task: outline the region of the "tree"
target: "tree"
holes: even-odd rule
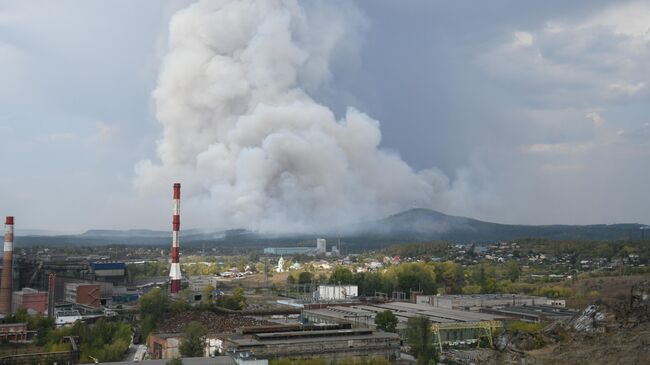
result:
[[[378,329],[388,332],[395,332],[398,322],[397,318],[391,310],[385,310],[385,311],[378,313],[375,318],[375,323]]]
[[[330,275],[329,282],[331,284],[339,284],[339,283],[344,285],[353,284],[354,280],[354,275],[350,270],[346,268],[341,266],[337,266],[333,273]]]
[[[205,304],[209,305],[213,304],[214,300],[214,295],[215,287],[211,285],[207,285],[202,291],[202,303]]]
[[[287,277],[287,284],[292,285],[296,283],[296,281],[292,274],[290,272]]]
[[[150,332],[156,329],[158,324],[164,320],[165,314],[169,309],[169,299],[166,293],[158,288],[154,288],[147,293],[140,297],[139,301],[140,313],[142,320],[142,336],[146,339]]]
[[[298,279],[298,284],[308,284],[312,282],[312,275],[310,272],[304,271],[300,273]]]
[[[418,365],[428,365],[432,359],[437,362],[437,356],[433,342],[433,335],[430,321],[427,317],[421,316],[409,318],[407,323],[406,336],[407,343],[409,344],[412,354],[416,357]]]
[[[183,334],[183,339],[179,347],[180,354],[184,357],[204,357],[205,346],[207,337],[207,329],[203,325],[195,321],[193,321],[186,325]]]

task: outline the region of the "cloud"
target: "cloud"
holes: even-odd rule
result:
[[[163,192],[174,180],[182,181],[186,195],[203,214],[222,227],[245,227],[268,231],[307,230],[379,217],[416,206],[441,207],[457,197],[450,191],[458,188],[469,194],[470,189],[456,181],[452,182],[438,169],[414,170],[397,155],[379,148],[382,137],[378,122],[356,108],[349,108],[338,120],[328,107],[316,101],[309,93],[330,80],[332,61],[354,48],[365,23],[357,10],[344,2],[319,2],[308,5],[298,1],[287,0],[278,2],[226,1],[216,3],[201,1],[177,13],[170,22],[169,51],[165,57],[154,96],[158,119],[163,127],[163,135],[158,144],[159,163],[145,159],[137,165],[135,185],[139,192]]]

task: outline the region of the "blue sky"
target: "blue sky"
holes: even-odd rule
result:
[[[311,95],[340,117],[350,105],[381,122],[382,148],[396,153],[415,170],[436,167],[448,177],[455,198],[434,209],[503,223],[577,223],[650,222],[650,196],[648,192],[650,138],[650,2],[604,1],[488,2],[390,1],[356,1],[361,31],[352,56],[332,59],[330,80]],[[0,1],[0,154],[4,162],[0,181],[0,214],[14,214],[20,227],[71,231],[92,228],[168,228],[169,197],[142,196],[134,189],[135,167],[141,160],[157,161],[156,144],[162,133],[152,96],[167,47],[169,21],[174,12],[190,4],[185,1]],[[223,228],[208,218],[198,202],[194,227]]]

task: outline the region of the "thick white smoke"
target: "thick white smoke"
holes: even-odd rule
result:
[[[359,30],[359,17],[347,4],[329,2],[304,4],[296,0],[234,1],[200,1],[174,15],[170,28],[169,51],[165,57],[154,94],[158,119],[163,126],[163,135],[158,146],[159,162],[141,161],[136,168],[136,188],[141,191],[167,191],[174,181],[182,181],[185,202],[189,197],[215,227],[243,227],[266,231],[295,231],[324,227],[373,218],[417,206],[435,207],[447,192],[449,181],[444,175],[434,170],[415,172],[396,155],[379,149],[381,134],[378,122],[351,107],[340,121],[329,108],[316,102],[308,93],[329,80],[331,60],[357,45],[353,43]]]

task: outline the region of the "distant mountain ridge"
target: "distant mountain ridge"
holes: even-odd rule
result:
[[[183,245],[217,245],[221,247],[236,246],[261,247],[265,245],[302,245],[309,244],[317,237],[324,237],[330,240],[340,239],[352,246],[369,248],[404,242],[416,242],[442,240],[463,243],[482,243],[529,238],[591,240],[620,240],[640,238],[640,229],[645,226],[638,223],[586,225],[513,225],[487,222],[471,218],[449,215],[429,209],[410,209],[382,219],[349,225],[332,230],[302,234],[267,234],[238,229],[216,232],[208,232],[201,230],[185,230],[181,232],[181,241]],[[16,240],[18,244],[33,245],[106,245],[110,244],[167,245],[171,243],[171,232],[141,229],[129,230],[90,230],[78,235],[40,236],[18,236]]]

